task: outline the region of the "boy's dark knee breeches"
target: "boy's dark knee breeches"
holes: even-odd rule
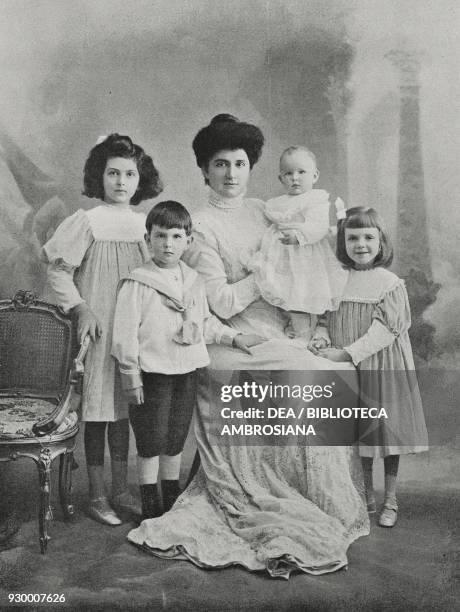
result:
[[[142,373],[144,389],[144,404],[139,406],[131,405],[129,409],[129,414],[136,441],[138,455],[145,458],[161,455],[168,455],[173,456],[182,452],[187,435],[196,401],[197,379],[195,371],[185,374],[169,375],[153,373]]]

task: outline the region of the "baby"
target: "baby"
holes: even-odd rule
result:
[[[305,147],[291,146],[281,154],[279,179],[285,188],[285,195],[270,199],[265,205],[265,216],[272,223],[263,237],[260,250],[250,264],[262,296],[268,302],[289,312],[292,328],[295,335],[309,342],[316,323],[316,317],[328,311],[337,309],[347,275],[334,255],[329,242],[329,195],[325,190],[313,188],[319,177],[315,155]]]

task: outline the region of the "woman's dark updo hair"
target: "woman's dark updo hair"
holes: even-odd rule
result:
[[[119,157],[135,161],[139,174],[139,185],[129,204],[136,205],[144,200],[156,197],[164,189],[157,169],[154,165],[151,157],[147,155],[139,145],[133,143],[130,137],[113,133],[103,141],[92,148],[84,167],[84,184],[83,195],[92,198],[104,199],[103,176],[108,159]]]
[[[261,131],[257,126],[247,123],[239,121],[235,116],[228,114],[219,114],[212,119],[209,125],[201,129],[194,138],[192,146],[196,157],[197,165],[201,168],[207,169],[209,162],[214,155],[220,151],[225,150],[232,150],[243,149],[246,153],[248,157],[251,170],[260,157],[264,142],[264,138]]]

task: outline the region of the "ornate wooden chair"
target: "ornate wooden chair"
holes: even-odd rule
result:
[[[51,471],[53,460],[60,455],[59,478],[59,491],[60,501],[65,519],[70,519],[74,513],[71,501],[71,473],[74,462],[73,455],[78,428],[77,410],[81,399],[80,390],[84,356],[89,342],[88,337],[79,349],[76,342],[71,319],[57,307],[37,300],[31,292],[19,291],[12,300],[0,300],[0,461],[9,461],[24,457],[32,458],[38,467],[39,487],[39,537],[41,553],[45,553],[49,539],[48,526],[52,516],[50,501]]]

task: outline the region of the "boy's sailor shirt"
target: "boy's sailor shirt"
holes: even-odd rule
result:
[[[231,346],[237,331],[223,324],[209,312],[204,283],[199,274],[180,260],[178,271],[182,276],[183,283],[172,283],[169,275],[151,261],[130,273],[120,284],[115,315],[113,333],[112,354],[119,362],[123,388],[127,389],[142,386],[141,371],[168,374],[183,374],[208,365],[209,359],[206,344],[217,343]]]

